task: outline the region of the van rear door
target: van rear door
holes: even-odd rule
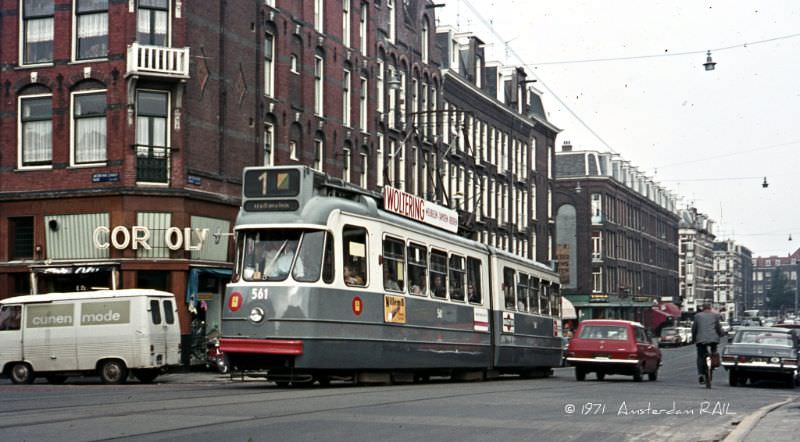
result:
[[[164,315],[164,322],[163,327],[165,335],[165,360],[167,365],[180,365],[180,329],[177,317],[177,311],[174,301],[169,299],[163,299],[162,304]]]
[[[22,334],[21,329],[22,305],[3,305],[0,308],[0,370],[2,370],[4,365],[8,362],[13,361],[18,361],[22,359]]]
[[[174,301],[169,299],[161,298],[148,298],[148,309],[150,313],[150,328],[149,333],[151,337],[151,344],[154,348],[155,358],[153,362],[156,366],[171,365],[176,365],[180,363],[180,351],[179,349],[180,339]]]

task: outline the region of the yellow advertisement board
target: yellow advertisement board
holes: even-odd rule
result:
[[[400,323],[402,324],[406,323],[406,311],[405,296],[384,295],[384,321],[390,323]]]

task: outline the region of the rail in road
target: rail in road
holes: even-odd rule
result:
[[[64,385],[0,385],[0,432],[3,440],[198,440],[323,440],[327,442],[362,440],[401,441],[416,440],[461,441],[510,440],[607,441],[630,440],[719,440],[736,427],[732,425],[763,406],[796,395],[792,390],[766,383],[745,387],[729,387],[723,370],[718,373],[711,391],[696,383],[694,346],[664,350],[664,363],[658,381],[637,383],[624,376],[607,376],[605,381],[596,381],[591,374],[585,382],[576,382],[572,368],[556,368],[553,378],[528,380],[511,377],[489,382],[459,383],[438,379],[426,384],[366,387],[335,383],[328,388],[279,388],[262,380],[236,381],[210,374],[176,374],[165,376],[162,383],[150,385],[131,383],[120,386],[105,386],[86,381],[71,381]]]

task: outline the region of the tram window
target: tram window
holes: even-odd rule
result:
[[[517,309],[522,312],[528,312],[528,275],[520,272],[517,287]]]
[[[246,232],[244,237],[243,258],[243,268],[242,276],[247,281],[284,281],[290,273],[302,231],[295,229],[271,229],[259,231]]]
[[[405,246],[402,240],[386,237],[383,242],[384,288],[387,290],[400,292],[404,291],[405,283]]]
[[[410,293],[414,295],[425,296],[427,293],[426,280],[427,282],[427,248],[424,246],[412,244],[407,247],[409,272],[409,281]]]
[[[561,298],[559,292],[559,284],[553,284],[551,290],[551,295],[550,297],[552,301],[551,306],[551,310],[550,314],[553,316],[560,316]]]
[[[322,275],[323,281],[327,284],[331,284],[334,280],[335,273],[333,236],[328,232],[325,236],[325,242],[323,258],[323,268]]]
[[[460,256],[451,255],[449,263],[450,277],[450,299],[463,302],[465,298],[465,288],[464,279],[465,275],[464,266],[464,258]]]
[[[515,283],[515,271],[512,269],[504,266],[503,271],[503,280],[502,291],[504,295],[505,303],[505,308],[508,310],[513,310],[516,308],[515,301],[514,285]]]
[[[533,277],[529,278],[529,305],[531,313],[541,313],[539,294],[539,289],[540,279]]]
[[[299,282],[316,282],[319,278],[321,269],[320,265],[326,232],[322,231],[306,231],[303,234],[297,254],[298,255],[293,269],[292,278]]]
[[[549,282],[543,281],[542,280],[542,284],[540,294],[540,305],[541,313],[548,315],[550,314],[550,286]]]
[[[367,230],[361,227],[349,226],[345,226],[342,231],[343,241],[343,276],[345,284],[349,286],[366,286],[367,266],[366,258],[367,256]]]
[[[430,286],[432,295],[439,298],[446,298],[447,294],[447,255],[445,252],[437,250],[432,250],[430,256],[430,274],[431,282]]]
[[[481,281],[480,277],[481,273],[481,260],[469,257],[467,259],[467,296],[470,303],[482,304],[481,285]]]

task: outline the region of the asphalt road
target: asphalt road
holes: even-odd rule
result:
[[[525,380],[512,377],[486,382],[453,382],[435,379],[430,383],[387,386],[354,386],[337,382],[328,387],[282,388],[258,379],[235,380],[210,373],[169,374],[150,386],[133,381],[122,386],[106,386],[91,378],[72,378],[64,385],[37,384],[22,386],[0,381],[0,440],[17,441],[121,440],[252,441],[494,441],[520,441],[719,440],[734,428],[734,424],[762,406],[796,396],[796,392],[777,384],[764,383],[745,387],[729,387],[724,370],[719,370],[711,391],[697,384],[694,366],[694,346],[664,350],[664,362],[658,381],[634,383],[630,377],[610,376],[600,383],[590,374],[585,382],[576,382],[572,368],[557,368],[552,378]]]

